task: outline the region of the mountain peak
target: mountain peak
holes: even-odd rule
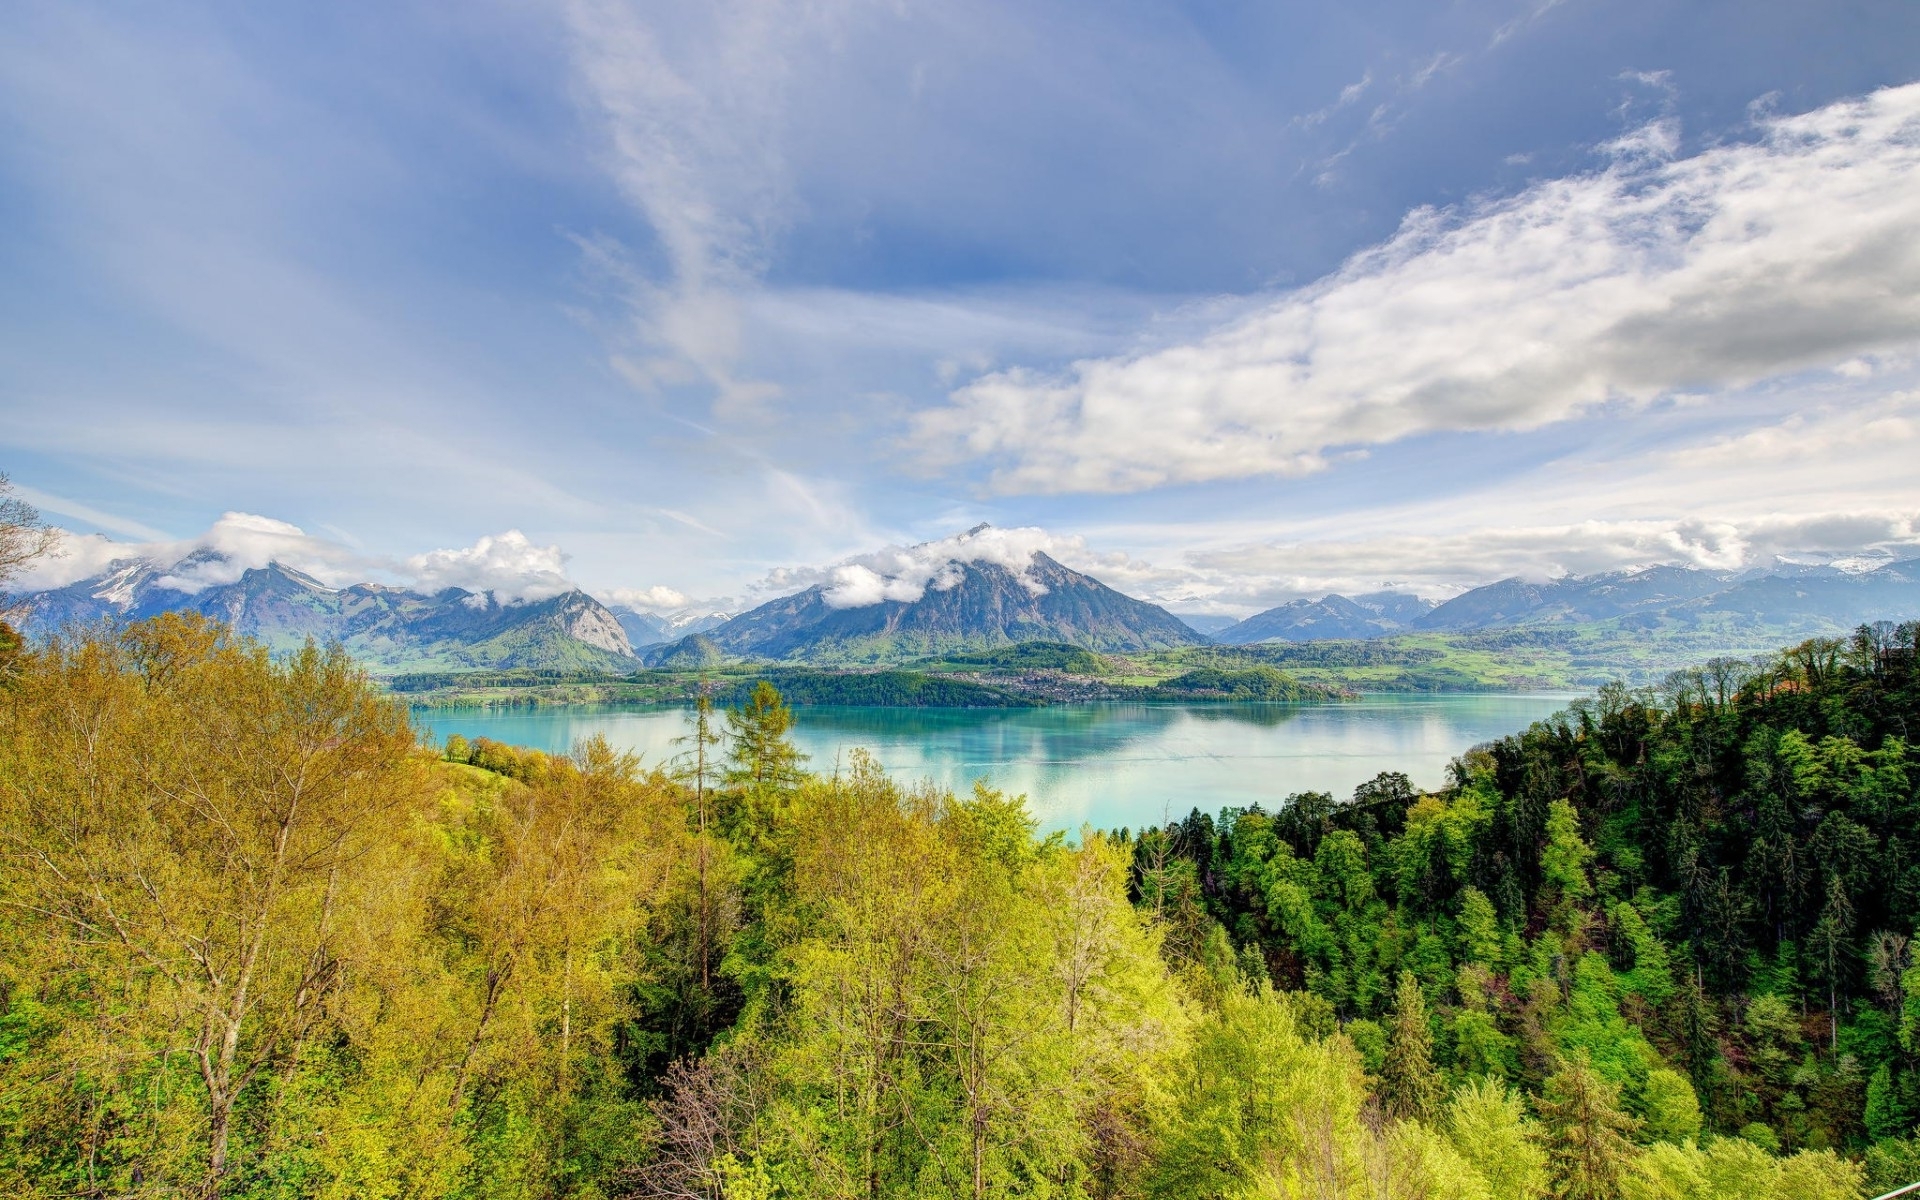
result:
[[[1010,565],[1010,555],[952,556],[936,571],[929,558],[917,565],[932,572],[922,582],[884,578],[864,566],[845,570],[846,578],[771,601],[712,630],[711,640],[727,653],[756,657],[826,661],[885,661],[1032,641],[1064,642],[1099,651],[1127,652],[1200,644],[1208,640],[1159,606],[1129,597],[1063,565],[1036,547],[1019,563]]]

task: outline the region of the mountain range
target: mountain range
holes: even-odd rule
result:
[[[625,633],[633,650],[675,641],[704,632],[726,622],[733,615],[726,612],[685,609],[664,613],[649,612],[622,605],[608,607]]]
[[[1334,594],[1314,600],[1296,600],[1258,614],[1213,635],[1216,641],[1233,644],[1361,639],[1420,632],[1455,633],[1517,627],[1599,623],[1626,633],[1719,625],[1805,636],[1843,631],[1866,621],[1920,617],[1920,559],[1887,562],[1865,570],[1782,562],[1754,571],[1725,573],[1670,565],[1537,582],[1510,578],[1467,591],[1436,606],[1406,593],[1383,592],[1349,598]]]
[[[1389,592],[1372,593],[1351,598],[1334,594],[1316,600],[1298,599],[1265,611],[1212,634],[1214,640],[1231,644],[1246,644],[1272,640],[1297,641],[1370,639],[1404,631],[1433,609],[1433,603],[1410,593]]]
[[[1866,569],[1779,562],[1756,571],[1722,572],[1667,566],[1538,582],[1512,578],[1475,588],[1438,604],[1399,590],[1294,600],[1208,633],[1156,605],[1126,595],[1037,551],[1020,571],[995,561],[949,561],[914,598],[843,604],[831,585],[819,584],[736,615],[694,608],[664,614],[607,606],[581,590],[521,601],[453,587],[430,593],[371,583],[335,588],[281,563],[244,570],[204,549],[174,564],[123,559],[91,579],[21,597],[15,616],[30,633],[47,633],[70,623],[119,622],[172,610],[213,615],[278,650],[312,639],[338,642],[377,673],[514,668],[630,672],[643,665],[692,670],[739,659],[822,664],[869,664],[974,652],[1021,642],[1057,642],[1108,653],[1136,653],[1199,645],[1364,640],[1418,633],[1458,634],[1514,628],[1587,626],[1635,639],[1664,631],[1755,633],[1787,637],[1839,633],[1864,621],[1920,617],[1920,559],[1888,562]],[[200,587],[181,582],[211,573],[231,580]]]
[[[278,650],[296,647],[309,639],[338,642],[375,672],[523,667],[569,670],[631,670],[635,665],[632,647],[618,619],[604,605],[577,589],[544,599],[502,602],[492,594],[450,588],[429,595],[367,582],[336,589],[281,563],[243,570],[234,581],[190,590],[177,582],[194,571],[225,564],[216,553],[201,551],[179,562],[163,565],[144,560],[119,561],[94,578],[23,597],[24,627],[30,633],[53,632],[66,625],[135,620],[170,611],[194,611],[214,617]]]

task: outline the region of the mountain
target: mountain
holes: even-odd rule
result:
[[[609,609],[627,637],[629,644],[636,652],[645,647],[659,644],[672,640],[666,619],[656,614],[616,606]]]
[[[701,670],[721,665],[727,661],[727,653],[704,634],[693,634],[679,640],[650,647],[642,657],[644,666],[672,670]]]
[[[1920,616],[1920,559],[1885,563],[1865,570],[1781,563],[1762,575],[1726,573],[1670,566],[1534,583],[1511,578],[1461,594],[1412,623],[1413,629],[1451,632],[1521,625],[1614,622],[1629,630],[1692,625],[1708,622],[1809,634],[1840,632],[1867,621]]]
[[[1385,620],[1401,625],[1410,625],[1435,607],[1433,602],[1411,593],[1387,590],[1350,597],[1354,603]]]
[[[636,651],[646,647],[674,642],[716,627],[731,618],[731,613],[693,609],[682,609],[661,613],[645,611],[626,606],[616,605],[609,608],[624,631],[632,648]]]
[[[1238,623],[1238,619],[1229,615],[1176,613],[1177,618],[1197,632],[1209,637],[1213,637]]]
[[[1823,623],[1844,628],[1881,619],[1912,619],[1920,615],[1920,559],[1892,562],[1864,572],[1829,567],[1791,575],[1779,574],[1745,580],[1672,611],[1680,619],[1698,616],[1727,615],[1752,623],[1785,628],[1811,628]]]
[[[953,651],[977,650],[1026,640],[1063,642],[1105,652],[1127,652],[1203,644],[1209,639],[1158,606],[1126,596],[1091,577],[1069,569],[1042,552],[1035,552],[1022,573],[993,562],[950,562],[916,601],[889,600],[862,606],[836,607],[825,584],[771,601],[706,632],[704,637],[730,655],[786,660],[858,662],[894,661]]]
[[[1837,566],[1778,562],[1758,571],[1722,572],[1668,565],[1540,581],[1509,578],[1472,589],[1436,606],[1407,593],[1387,592],[1291,601],[1215,633],[1215,640],[1230,644],[1368,639],[1413,632],[1461,633],[1518,627],[1596,625],[1632,635],[1653,630],[1696,630],[1778,638],[1842,633],[1868,621],[1920,617],[1920,559]]]
[[[1306,642],[1311,641],[1369,639],[1400,632],[1431,609],[1430,603],[1408,593],[1386,591],[1350,598],[1333,593],[1317,600],[1299,599],[1265,611],[1214,634],[1215,640],[1230,644],[1247,644],[1268,641]]]
[[[1299,599],[1259,613],[1215,634],[1215,640],[1230,644],[1245,644],[1273,640],[1296,642],[1301,641],[1363,639],[1383,636],[1399,631],[1402,626],[1343,596],[1331,594],[1317,600]]]
[[[1574,576],[1538,583],[1512,578],[1474,589],[1443,603],[1412,624],[1419,629],[1454,631],[1526,623],[1599,621],[1678,606],[1724,590],[1735,582],[1732,574],[1672,566],[1662,566],[1636,571],[1611,572],[1587,577]]]
[[[1514,577],[1470,590],[1439,605],[1416,622],[1419,629],[1454,631],[1517,623],[1544,611],[1563,585],[1555,582],[1531,583]]]
[[[614,613],[578,589],[540,600],[502,602],[492,594],[452,588],[429,595],[367,582],[336,589],[278,562],[242,571],[235,580],[190,591],[179,582],[197,570],[224,562],[217,555],[202,551],[171,566],[143,560],[121,560],[91,579],[21,598],[27,632],[50,632],[68,624],[135,620],[170,611],[196,611],[217,619],[277,650],[295,648],[309,639],[339,643],[375,672],[523,667],[630,670],[637,666],[628,637]]]

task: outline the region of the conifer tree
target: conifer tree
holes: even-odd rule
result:
[[[1431,1123],[1439,1113],[1445,1088],[1433,1062],[1432,1037],[1424,999],[1414,974],[1404,970],[1400,976],[1382,1072],[1383,1097],[1387,1110],[1395,1117]]]
[[[730,766],[725,775],[727,783],[749,788],[787,786],[797,782],[806,757],[797,750],[787,736],[794,724],[792,711],[773,684],[762,680],[757,682],[747,701],[727,712]]]
[[[1583,1053],[1563,1061],[1559,1070],[1547,1080],[1545,1091],[1535,1102],[1547,1131],[1546,1141],[1555,1200],[1612,1200],[1620,1195],[1620,1184],[1636,1153],[1629,1139],[1638,1123],[1618,1108],[1618,1090],[1599,1075]]]
[[[711,969],[713,958],[713,918],[710,891],[713,850],[709,835],[711,794],[708,782],[715,766],[710,751],[724,740],[713,727],[713,706],[710,694],[703,688],[696,700],[691,732],[681,740],[692,743],[685,756],[692,759],[682,768],[695,790],[695,820],[697,833],[694,852],[697,890],[696,907],[696,956],[701,989],[711,989]]]

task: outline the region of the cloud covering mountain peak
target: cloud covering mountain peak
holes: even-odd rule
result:
[[[337,540],[314,535],[292,523],[252,513],[228,511],[201,535],[185,539],[133,542],[61,531],[57,554],[36,562],[18,584],[24,592],[55,588],[97,576],[116,563],[144,562],[163,572],[154,582],[163,588],[190,595],[238,581],[246,571],[276,563],[305,575],[323,586],[336,588],[364,582],[392,583],[431,593],[451,588],[490,594],[502,603],[543,600],[573,590],[575,585],[566,574],[567,555],[556,545],[538,545],[517,529],[481,537],[468,547],[438,549],[404,558],[367,554]]]
[[[1079,539],[1062,539],[1038,527],[1000,529],[982,523],[960,534],[913,545],[893,545],[832,564],[811,581],[824,584],[823,600],[832,608],[858,608],[889,601],[912,603],[922,598],[928,590],[946,591],[960,583],[965,565],[992,564],[1012,572],[1031,595],[1045,595],[1047,588],[1030,572],[1035,555],[1061,548],[1080,549]],[[804,581],[799,573],[787,573],[783,580],[789,584]]]

